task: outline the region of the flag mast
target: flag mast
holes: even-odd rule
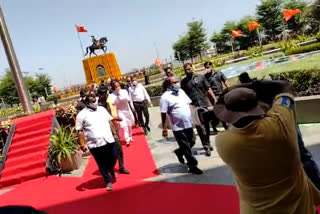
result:
[[[80,44],[80,45],[82,52],[83,57],[85,57],[85,55],[83,47],[82,42],[80,38],[79,30],[77,25],[75,25],[76,27],[76,29],[78,37]]]

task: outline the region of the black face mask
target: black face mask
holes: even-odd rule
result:
[[[187,77],[192,77],[193,75],[193,73],[191,69],[187,69],[186,68],[185,73]]]

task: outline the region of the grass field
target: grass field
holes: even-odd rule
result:
[[[320,70],[320,54],[316,54],[308,58],[290,62],[285,63],[278,65],[280,64],[275,64],[265,69],[260,70],[256,71],[253,71],[249,73],[250,77],[260,79],[266,76],[267,74],[285,72],[299,71],[308,70]],[[237,84],[238,80],[238,77],[233,77],[229,79],[228,80],[229,84],[232,85]],[[241,62],[244,64],[250,63],[248,59],[247,61]]]
[[[312,56],[305,59],[303,59],[296,61],[285,63],[278,65],[273,65],[265,69],[257,71],[250,72],[250,76],[260,78],[268,74],[272,73],[289,72],[293,71],[312,70],[320,70],[320,54],[316,54]]]
[[[248,64],[264,60],[269,59],[280,57],[284,56],[285,54],[283,52],[279,52],[279,53],[272,54],[254,58],[239,62],[226,65],[220,66],[222,67],[218,67],[216,68],[217,70],[224,69],[225,69],[232,66],[232,67],[234,66]]]

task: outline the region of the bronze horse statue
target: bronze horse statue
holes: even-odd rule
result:
[[[92,45],[87,47],[86,49],[86,53],[85,56],[87,56],[89,52],[89,57],[91,57],[91,53],[92,54],[98,55],[95,52],[95,50],[100,49],[102,49],[105,54],[107,50],[106,42],[107,44],[108,40],[107,37],[103,37],[98,40],[96,40],[92,35],[91,38],[92,36],[92,40],[93,44]],[[89,51],[90,49],[90,54]]]

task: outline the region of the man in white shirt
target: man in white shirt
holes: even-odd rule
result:
[[[138,83],[136,78],[135,76],[132,80],[132,84],[129,88],[129,95],[133,103],[135,110],[137,113],[139,124],[144,130],[146,134],[150,132],[149,121],[149,116],[148,105],[152,106],[151,99],[143,85],[140,83]],[[144,114],[145,120],[144,122],[143,116]]]
[[[83,138],[85,136],[87,142],[87,146],[89,149],[95,160],[104,179],[107,186],[107,191],[112,191],[112,178],[115,179],[116,177],[114,170],[114,166],[116,162],[116,153],[115,140],[112,133],[109,122],[111,122],[113,119],[105,108],[97,105],[96,98],[94,95],[87,95],[85,101],[86,107],[77,115],[76,122],[76,130],[78,131],[79,139]]]
[[[194,137],[190,105],[192,101],[190,99],[180,87],[179,82],[177,78],[173,76],[168,78],[169,84],[168,90],[161,96],[160,101],[160,106],[162,121],[163,132],[163,136],[166,137],[168,133],[166,127],[166,114],[169,115],[173,132],[179,146],[179,148],[173,152],[177,155],[179,162],[183,164],[185,160],[184,161],[183,155],[186,159],[189,167],[189,172],[195,174],[202,174],[203,172],[197,167],[198,161],[193,155],[191,149],[194,144]]]

